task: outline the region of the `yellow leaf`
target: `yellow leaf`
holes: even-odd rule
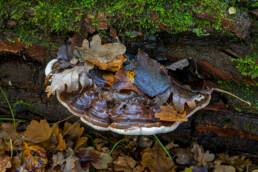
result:
[[[58,144],[56,148],[56,150],[60,150],[61,151],[65,150],[67,146],[66,145],[65,140],[64,140],[62,135],[60,132],[58,135]]]
[[[26,143],[24,140],[23,143],[24,147],[23,148],[22,159],[24,163],[23,166],[29,171],[44,171],[45,167],[46,166],[48,161],[45,149],[37,145],[34,145],[30,143]]]
[[[171,122],[176,121],[187,121],[187,118],[185,118],[186,114],[186,112],[185,110],[182,114],[178,114],[178,112],[171,106],[162,106],[160,107],[161,111],[160,113],[155,113],[155,117],[159,118],[162,121],[167,121]]]
[[[128,81],[131,81],[129,82],[134,83],[134,80],[135,70],[131,71],[125,71],[125,72],[129,77]]]
[[[76,149],[83,144],[87,142],[88,138],[86,137],[82,137],[78,139],[75,144],[74,149]]]

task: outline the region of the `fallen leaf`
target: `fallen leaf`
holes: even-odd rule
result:
[[[182,70],[183,68],[189,65],[188,59],[183,59],[178,61],[174,63],[173,63],[170,65],[166,67],[166,68],[174,71],[178,69]]]
[[[112,85],[114,83],[115,79],[115,75],[112,73],[108,73],[110,74],[103,74],[103,78],[106,80],[108,85]]]
[[[215,166],[214,172],[235,172],[236,170],[233,166],[229,165],[221,165],[222,161],[218,160],[214,162]]]
[[[186,116],[186,111],[185,111],[181,114],[176,111],[172,106],[160,106],[161,112],[157,113],[155,113],[155,117],[159,118],[162,121],[167,121],[171,122],[176,121],[186,121],[189,119],[185,118]]]
[[[26,138],[26,140],[32,143],[38,143],[43,142],[49,139],[52,133],[52,130],[49,125],[47,121],[45,120],[40,120],[40,122],[36,121],[37,120],[32,120],[30,124],[26,129],[25,133],[24,131],[24,135]]]
[[[178,147],[176,148],[174,148],[173,151],[174,152],[176,153],[176,162],[181,165],[187,165],[192,164],[193,160],[194,162],[193,156],[191,150],[191,148],[190,147],[186,148],[182,148]]]
[[[66,147],[67,147],[64,139],[63,138],[62,134],[60,133],[59,132],[57,139],[58,137],[58,144],[56,148],[56,150],[62,151],[66,149]]]
[[[53,168],[59,165],[60,166],[62,166],[64,164],[65,160],[65,158],[64,153],[60,152],[58,152],[58,153],[53,155],[52,158],[52,164],[51,165]]]
[[[88,76],[88,72],[91,68],[90,69],[86,66],[75,66],[74,68],[65,70],[65,71],[53,75],[51,85],[46,88],[46,92],[48,93],[48,98],[51,94],[55,95],[55,93],[61,93],[65,91],[71,93],[69,92],[77,91],[80,87],[81,85],[81,89],[92,85],[92,81]]]
[[[174,166],[174,162],[169,158],[167,157],[166,153],[160,145],[156,142],[153,148],[149,148],[145,149],[142,156],[142,160],[141,162],[142,166],[142,170],[144,170],[145,167],[149,168],[150,170],[154,172],[159,171],[168,171]]]
[[[10,162],[11,159],[12,158],[6,155],[0,154],[0,172],[4,172],[7,171],[7,168],[11,168],[12,164],[11,166],[11,160]]]
[[[73,156],[69,156],[66,160],[66,164],[64,170],[64,172],[83,172],[83,171],[79,162],[79,161],[78,157]]]
[[[99,161],[100,153],[96,151],[91,147],[86,147],[88,148],[80,148],[80,149],[76,151],[75,155],[78,157],[83,168],[86,167],[88,167],[91,163],[95,163]]]
[[[129,172],[133,172],[136,164],[136,161],[131,157],[127,156],[123,155],[125,156],[120,156],[113,162],[114,164],[114,170],[117,171]]]
[[[107,140],[100,138],[96,138],[95,140],[94,138],[94,143],[97,150],[100,151],[103,146],[109,143]]]
[[[191,148],[191,152],[195,153],[194,154],[194,159],[197,161],[199,166],[200,166],[207,163],[208,162],[213,161],[215,157],[215,155],[214,154],[210,154],[208,150],[205,153],[203,147],[198,145],[199,144],[194,144],[192,150]]]
[[[140,50],[138,52],[137,65],[136,67],[134,79],[136,88],[138,89],[145,94],[146,94],[151,97],[153,97],[164,92],[170,85],[171,84],[170,79],[165,68],[160,64],[156,61],[148,57],[148,55],[144,52]]]
[[[22,161],[24,166],[27,170],[32,171],[44,171],[45,167],[46,166],[48,161],[47,157],[46,152],[43,148],[37,145],[34,145],[30,143],[26,143],[25,141],[23,142],[24,148],[23,146]]]
[[[121,70],[118,70],[115,75],[115,80],[112,86],[112,88],[118,91],[125,90],[132,90],[138,93],[139,94],[141,94],[141,92],[135,87],[133,83],[134,83],[133,75],[134,77],[134,72]]]
[[[91,42],[89,42],[86,38],[83,42],[81,48],[78,48],[80,55],[78,56],[84,56],[85,59],[90,62],[101,68],[103,70],[107,70],[116,71],[116,70],[121,68],[122,67],[122,63],[126,60],[122,57],[116,57],[123,54],[124,54],[126,50],[126,48],[123,44],[119,43],[110,43],[102,45],[101,44],[101,39],[98,35],[94,35]]]
[[[229,164],[237,168],[241,168],[242,169],[246,168],[246,166],[250,166],[252,163],[252,161],[248,158],[247,158],[244,156],[230,156],[227,154],[222,154],[224,153],[218,155],[220,160],[221,160],[223,164]]]
[[[80,138],[84,131],[84,127],[81,127],[79,123],[77,122],[72,124],[68,122],[65,122],[64,127],[64,134],[62,135],[69,137],[69,139],[74,140],[72,139],[76,139],[76,140]]]
[[[81,137],[78,139],[77,140],[75,144],[74,149],[76,149],[80,146],[87,142],[88,138],[86,137]]]

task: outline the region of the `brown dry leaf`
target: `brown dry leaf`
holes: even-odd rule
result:
[[[76,139],[76,140],[80,138],[84,131],[84,127],[81,127],[79,123],[77,122],[72,124],[68,122],[65,122],[64,127],[64,137],[66,136],[70,137],[68,138],[72,140],[75,139]]]
[[[230,156],[227,154],[222,154],[224,153],[220,154],[219,155],[219,159],[223,162],[221,163],[229,164],[235,167],[240,168],[246,168],[247,164],[248,166],[252,164],[252,161],[244,156]]]
[[[214,172],[235,172],[236,170],[233,166],[229,165],[221,165],[222,161],[218,160],[214,162],[215,166]]]
[[[115,81],[112,86],[112,87],[118,91],[125,90],[131,90],[135,91],[139,94],[143,94],[133,85],[134,81],[133,76],[134,78],[134,72],[121,70],[118,70],[115,75]]]
[[[49,139],[51,135],[52,131],[52,130],[49,125],[47,121],[45,120],[40,120],[40,122],[36,121],[37,120],[32,120],[29,126],[27,127],[25,132],[24,133],[25,138],[26,136],[26,140],[32,143],[38,143],[43,142]]]
[[[178,147],[176,148],[175,149],[174,147],[173,152],[176,152],[176,157],[177,155],[176,161],[178,164],[183,165],[187,165],[192,164],[190,163],[194,161],[193,158],[192,151],[191,153],[191,149],[190,147],[186,148],[182,148]]]
[[[87,142],[88,138],[86,137],[82,137],[78,139],[77,140],[75,144],[74,149],[76,149],[80,146]]]
[[[122,155],[124,156],[120,156],[113,162],[114,164],[114,170],[117,171],[129,172],[133,172],[136,164],[136,161],[132,158],[128,156]]]
[[[98,162],[100,160],[99,156],[100,158],[100,152],[96,151],[91,147],[86,147],[88,148],[81,148],[75,152],[76,156],[80,159],[80,163],[81,163],[83,168],[89,166],[89,164]]]
[[[213,161],[215,157],[215,155],[214,154],[210,154],[208,150],[205,153],[203,147],[198,145],[199,144],[194,144],[192,150],[191,148],[191,152],[195,153],[194,154],[194,159],[197,161],[199,166],[200,166],[207,163],[208,162]]]
[[[174,166],[174,162],[169,158],[167,157],[166,153],[161,146],[157,143],[156,142],[153,148],[149,148],[145,149],[143,155],[142,154],[142,159],[141,163],[143,167],[142,168],[143,171],[145,167],[149,168],[150,170],[154,172],[159,171],[168,171]]]
[[[54,136],[58,136],[59,132],[59,129],[58,124],[54,124],[54,126],[53,124],[51,128],[52,132],[53,137]]]
[[[117,71],[116,70],[121,68],[124,61],[124,58],[118,57],[117,59],[117,56],[124,54],[126,50],[126,48],[123,44],[119,43],[110,43],[102,45],[101,44],[101,39],[99,35],[94,35],[91,42],[89,43],[87,39],[84,40],[80,49],[79,47],[79,54],[76,49],[74,53],[75,55],[80,54],[76,56],[84,56],[86,60],[96,65],[102,69],[105,70]]]
[[[24,166],[27,170],[32,171],[44,171],[48,161],[47,156],[47,154],[45,150],[41,147],[37,145],[34,145],[30,143],[26,143],[25,141],[23,142],[24,148],[23,146],[22,161]]]
[[[109,143],[107,140],[100,138],[95,138],[94,141],[95,146],[98,151],[100,151],[103,146]]]
[[[161,112],[159,113],[155,113],[155,117],[159,118],[162,121],[167,121],[171,122],[178,121],[187,121],[187,118],[185,118],[186,114],[186,112],[185,110],[182,114],[178,114],[178,112],[171,106],[160,106]]]
[[[51,85],[46,88],[46,92],[48,93],[48,98],[51,94],[55,95],[57,92],[57,94],[61,93],[65,91],[71,93],[69,92],[77,91],[81,85],[81,89],[85,88],[92,85],[92,81],[88,76],[88,71],[93,68],[90,67],[90,68],[84,65],[85,66],[75,66],[74,68],[68,69],[60,73],[54,74],[53,75]]]
[[[59,133],[57,138],[58,140],[58,144],[56,148],[56,150],[62,151],[66,149],[67,147],[64,139],[63,138],[62,134],[60,133]]]
[[[60,166],[62,166],[65,161],[65,157],[63,152],[58,152],[58,153],[53,155],[52,158],[52,164],[51,165],[53,168],[59,165]]]
[[[11,160],[10,162],[11,159],[12,158],[6,155],[0,154],[0,172],[4,172],[7,171],[7,168],[11,168],[12,164],[11,166]]]
[[[78,157],[73,156],[69,156],[66,160],[66,164],[64,170],[64,172],[83,172],[81,165],[80,165]]]

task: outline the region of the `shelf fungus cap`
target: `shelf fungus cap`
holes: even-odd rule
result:
[[[49,96],[52,94],[57,96],[59,102],[69,110],[73,114],[80,117],[81,121],[85,123],[89,126],[97,130],[106,131],[110,131],[126,135],[153,135],[153,134],[170,132],[176,129],[184,120],[167,121],[157,117],[157,114],[162,113],[163,109],[148,97],[149,96],[140,95],[136,92],[131,90],[122,92],[114,90],[109,86],[102,88],[96,89],[92,80],[89,76],[89,71],[93,68],[86,65],[76,66],[66,69],[58,73],[53,72],[53,67],[57,64],[58,66],[59,61],[55,60],[50,61],[46,68],[46,75],[53,73],[50,85],[45,89]],[[182,92],[178,87],[175,92],[176,87],[172,87],[168,92],[172,93],[174,99],[179,99],[179,103],[183,98],[191,101],[193,103],[184,103],[184,114],[183,118],[186,119],[200,109],[205,107],[209,102],[211,97],[210,94],[198,93],[190,93],[186,88]],[[180,104],[173,106],[173,99],[171,103],[174,108],[178,107],[182,108]],[[182,93],[181,97],[176,97]]]

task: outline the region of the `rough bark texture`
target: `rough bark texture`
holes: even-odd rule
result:
[[[56,121],[64,119],[71,115],[57,100],[53,95],[48,99],[45,92],[44,73],[44,69],[48,61],[55,57],[55,52],[49,51],[48,48],[36,45],[26,48],[22,43],[10,43],[2,39],[0,41],[0,84],[3,88],[11,104],[17,101],[23,101],[37,106],[39,110],[34,109],[20,104],[13,109],[17,118],[32,119],[46,119],[52,121]],[[224,36],[213,36],[200,39],[190,34],[168,35],[163,35],[159,36],[163,40],[163,44],[157,41],[155,37],[150,37],[146,38],[142,37],[134,38],[133,40],[127,39],[126,44],[128,53],[137,54],[138,47],[142,49],[152,57],[158,60],[162,63],[166,63],[169,60],[177,60],[188,57],[194,57],[197,61],[201,75],[208,81],[210,85],[216,86],[216,80],[232,80],[238,82],[242,81],[250,84],[255,85],[253,81],[248,77],[243,77],[236,68],[236,64],[229,59],[232,57],[243,57],[252,49],[247,45],[243,45],[239,42],[231,42],[229,38]],[[206,148],[217,152],[226,150],[232,153],[246,153],[254,155],[258,155],[258,118],[256,113],[237,112],[231,108],[226,107],[225,102],[230,102],[225,97],[217,93],[213,93],[213,97],[210,106],[197,113],[187,122],[183,124],[175,131],[168,134],[161,134],[163,139],[169,141],[173,139],[188,145],[192,141],[198,141]],[[2,94],[0,97],[0,115],[10,115],[10,111]],[[74,120],[79,120],[75,116]]]

